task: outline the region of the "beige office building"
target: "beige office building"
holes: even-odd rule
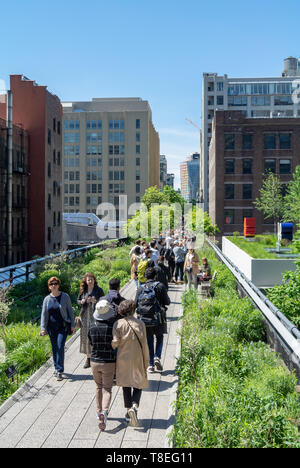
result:
[[[160,152],[159,137],[153,125],[151,109],[148,102],[138,98],[95,98],[88,102],[75,102],[63,103],[63,148],[64,154],[63,161],[64,183],[64,212],[96,212],[98,204],[110,202],[118,208],[119,195],[127,195],[128,206],[141,200],[148,187],[160,184]]]

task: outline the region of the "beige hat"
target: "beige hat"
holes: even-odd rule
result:
[[[110,304],[107,300],[103,299],[99,300],[97,304],[96,303],[95,311],[93,315],[94,319],[100,321],[108,320],[114,317],[115,315],[115,311],[112,306],[110,308]]]

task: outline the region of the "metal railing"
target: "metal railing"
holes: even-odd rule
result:
[[[215,252],[219,258],[229,269],[235,277],[238,283],[256,306],[262,313],[271,331],[272,338],[273,342],[278,342],[275,346],[290,369],[294,368],[296,371],[300,382],[300,332],[296,326],[292,322],[288,320],[282,312],[251,282],[211,240],[206,237],[206,242]]]
[[[0,287],[5,288],[16,284],[21,282],[28,281],[34,277],[34,266],[59,257],[66,256],[70,259],[73,259],[81,256],[85,254],[88,250],[99,247],[99,248],[104,246],[103,242],[92,244],[87,246],[65,251],[55,254],[53,254],[40,258],[22,263],[17,264],[6,267],[0,269]]]

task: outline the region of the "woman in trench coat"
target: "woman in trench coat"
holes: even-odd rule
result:
[[[132,426],[136,427],[140,425],[137,418],[137,411],[139,406],[142,390],[148,387],[147,370],[149,363],[149,351],[147,341],[147,337],[145,324],[133,316],[136,308],[136,303],[131,300],[125,300],[119,305],[118,312],[123,318],[119,319],[114,325],[112,346],[115,350],[118,347],[116,371],[116,385],[123,387],[124,404],[127,411],[125,418]]]

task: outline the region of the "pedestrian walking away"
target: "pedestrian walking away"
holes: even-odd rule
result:
[[[93,316],[94,320],[91,324],[88,335],[92,349],[91,358],[91,366],[96,388],[97,417],[99,421],[99,429],[104,431],[106,428],[108,413],[111,401],[111,397],[116,363],[116,358],[115,353],[112,347],[112,334],[113,326],[117,319],[116,309],[106,299],[101,299],[96,305],[95,311]]]
[[[149,352],[147,340],[146,328],[144,323],[133,316],[136,309],[136,303],[131,300],[125,300],[119,307],[119,315],[121,317],[114,325],[112,347],[118,349],[116,369],[116,384],[123,388],[124,405],[126,410],[125,420],[135,427],[139,426],[137,414],[143,389],[148,388],[147,371],[149,363]]]
[[[81,306],[81,310],[79,318],[80,322],[80,353],[85,354],[86,356],[86,361],[83,368],[90,368],[91,347],[88,337],[88,333],[90,324],[93,320],[93,315],[95,310],[95,306],[99,299],[104,296],[103,290],[98,286],[96,278],[92,273],[86,273],[82,279],[80,287],[80,291],[77,300],[78,305]]]
[[[155,370],[162,371],[163,367],[161,362],[161,358],[163,346],[164,336],[167,332],[166,313],[166,306],[170,304],[170,300],[166,288],[163,284],[156,281],[156,273],[155,268],[148,268],[146,271],[145,276],[147,280],[146,283],[138,288],[136,296],[137,308],[137,317],[145,323],[146,328],[150,359],[148,371],[152,374]],[[156,339],[156,344],[154,349],[154,336]]]
[[[132,254],[130,259],[131,273],[131,277],[135,282],[137,288],[138,286],[138,265],[142,258],[142,251],[140,247],[138,246],[136,247],[135,248],[133,254]]]
[[[121,302],[125,300],[125,298],[121,296],[120,292],[121,286],[120,287],[121,281],[117,278],[113,278],[109,280],[109,289],[108,294],[103,298],[105,299],[111,304],[116,307],[118,307],[119,306]]]
[[[57,277],[53,276],[48,281],[48,286],[50,294],[46,296],[43,302],[41,318],[41,336],[46,336],[48,332],[51,343],[54,366],[54,374],[59,382],[63,380],[65,349],[65,344],[68,334],[72,334],[75,328],[74,317],[74,312],[72,306],[71,300],[68,294],[60,291],[61,280]]]
[[[175,241],[175,246],[173,250],[175,257],[175,282],[180,281],[178,282],[183,283],[184,272],[183,272],[186,253],[187,251],[183,243],[181,242]]]

